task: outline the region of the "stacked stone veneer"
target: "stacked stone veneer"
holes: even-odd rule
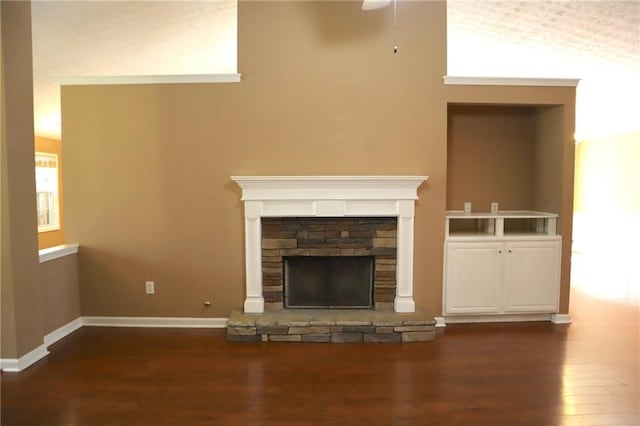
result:
[[[434,340],[436,335],[435,330],[435,322],[432,316],[420,313],[397,313],[392,311],[370,310],[338,310],[284,309],[267,311],[261,314],[244,313],[240,310],[233,311],[227,322],[227,340],[235,342],[284,342],[351,343],[359,342],[368,343],[417,342]]]
[[[323,218],[284,217],[282,218],[262,218],[262,271],[263,293],[266,309],[283,309],[283,256],[375,256],[375,267],[373,300],[375,309],[386,310],[392,309],[396,291],[396,283],[397,221],[395,217],[366,218]]]

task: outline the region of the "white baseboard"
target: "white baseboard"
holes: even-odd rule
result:
[[[78,329],[82,326],[82,321],[81,317],[80,317],[62,326],[48,334],[44,336],[44,345],[48,346],[55,343]]]
[[[441,316],[437,317],[434,317],[434,318],[436,322],[435,327],[438,328],[446,327],[445,317]]]
[[[468,323],[480,323],[511,322],[545,321],[553,321],[552,316],[558,314],[512,314],[490,315],[471,315],[462,314],[458,315],[450,315],[442,317],[445,324]]]
[[[572,323],[571,318],[569,314],[552,314],[551,317],[551,322],[555,324],[570,324]]]
[[[1,359],[0,360],[0,367],[3,372],[18,372],[20,371],[19,364],[19,360],[17,359],[3,358]]]
[[[110,317],[86,316],[81,318],[83,326],[127,327],[184,328],[226,328],[227,318],[206,318],[188,317],[184,318],[180,317]]]
[[[0,359],[0,369],[5,372],[19,372],[27,368],[31,365],[49,354],[48,346],[60,340],[78,329],[82,326],[81,317],[74,320],[45,335],[43,339],[43,344],[23,356],[18,359]]]
[[[3,372],[19,372],[27,368],[36,362],[45,357],[49,354],[46,345],[42,344],[23,356],[17,359],[0,359],[0,366]]]

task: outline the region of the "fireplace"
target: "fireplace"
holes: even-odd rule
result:
[[[435,339],[435,322],[431,313],[416,312],[413,297],[413,257],[414,207],[418,187],[427,177],[387,176],[245,176],[231,178],[240,185],[244,202],[246,295],[243,309],[233,310],[227,322],[227,340],[235,342],[326,342],[338,343],[423,342]]]
[[[262,269],[263,295],[266,309],[277,309],[297,307],[354,307],[391,310],[396,295],[397,255],[397,219],[393,217],[280,217],[262,219]],[[326,298],[334,291],[345,297],[338,303],[332,302],[324,304],[319,300],[309,305],[288,302],[286,295],[292,289],[293,295],[306,294],[307,300],[313,293],[319,296],[326,290]],[[366,303],[348,300],[349,296],[362,300],[363,296],[371,296]]]
[[[285,308],[319,308],[336,309],[373,308],[374,256],[288,256],[283,258],[284,270],[283,302]]]
[[[414,208],[418,186],[428,178],[421,176],[241,176],[231,178],[241,186],[245,220],[245,246],[246,296],[244,307],[245,313],[261,313],[266,309],[281,309],[284,305],[284,258],[290,256],[375,256],[374,271],[373,306],[377,309],[386,305],[397,312],[416,312],[413,297],[413,256]],[[308,229],[306,236],[289,237],[289,229],[282,229],[286,233],[272,238],[263,238],[269,220],[280,221],[344,221],[352,226],[371,226],[357,221],[363,220],[384,223],[370,237],[358,237],[349,233],[345,234],[341,228],[333,239],[326,234],[334,224],[326,223],[321,247],[314,246],[319,238],[313,229]],[[383,229],[388,226],[387,221],[392,221],[394,229]]]

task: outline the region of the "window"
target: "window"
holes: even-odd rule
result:
[[[55,154],[36,152],[35,161],[36,190],[37,196],[37,206],[38,232],[46,232],[60,229],[60,212],[59,201],[58,178],[58,156]]]

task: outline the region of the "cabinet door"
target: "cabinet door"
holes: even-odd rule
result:
[[[446,242],[445,265],[444,314],[461,313],[497,313],[501,311],[502,289],[502,243],[490,242]]]
[[[504,253],[506,257],[505,267],[504,305],[506,312],[557,312],[559,295],[561,240],[548,241],[512,242],[506,244]]]

